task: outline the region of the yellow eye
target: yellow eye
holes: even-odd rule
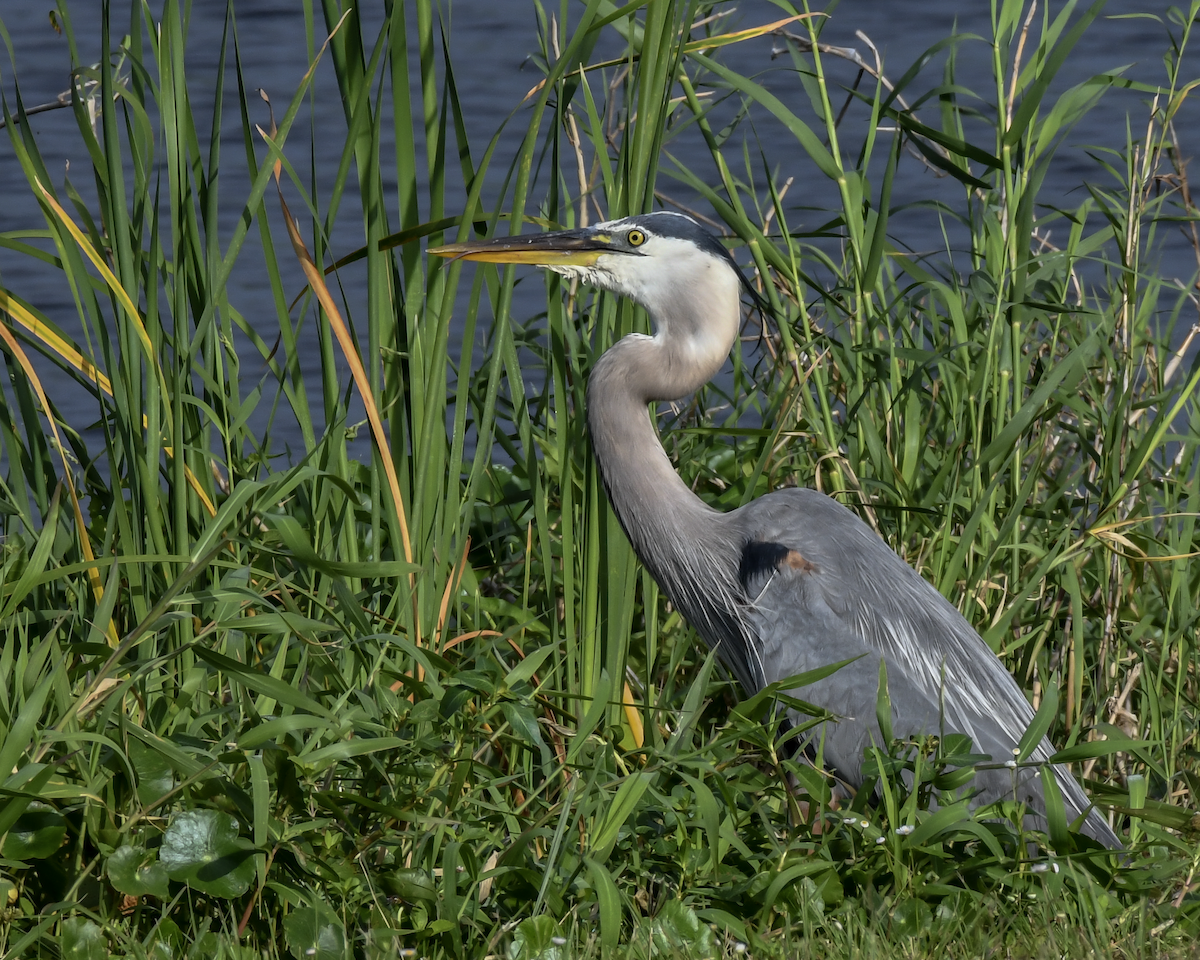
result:
[[[637,229],[632,229],[626,236],[627,242],[632,246],[636,247],[644,244],[647,239],[645,233]]]

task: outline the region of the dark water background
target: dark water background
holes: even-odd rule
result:
[[[526,0],[450,0],[445,12],[458,91],[476,160],[504,117],[518,109],[492,164],[485,208],[495,206],[504,174],[519,145],[527,122],[517,105],[541,76],[527,57],[539,50],[534,5]],[[929,47],[954,32],[991,36],[988,0],[904,2],[893,0],[845,0],[836,10],[822,40],[872,54],[854,31],[863,31],[878,46],[887,76],[896,79]],[[1155,20],[1124,17],[1137,11],[1164,15],[1168,5],[1160,0],[1113,0],[1077,46],[1052,89],[1060,91],[1095,74],[1126,67],[1124,75],[1150,83],[1165,82],[1166,29]],[[283,111],[309,64],[300,0],[237,0],[236,11],[246,84],[269,91],[277,111]],[[1147,94],[1112,90],[1068,137],[1040,197],[1045,202],[1074,208],[1085,199],[1084,181],[1107,185],[1112,182],[1084,147],[1123,149],[1128,129],[1142,137],[1148,117]],[[16,75],[7,61],[0,61],[0,85],[12,108],[15,82],[27,107],[50,101],[69,86],[68,42],[51,27],[49,0],[0,0],[0,15],[16,53]],[[935,253],[946,248],[942,220],[920,202],[936,200],[961,208],[962,188],[949,178],[937,178],[918,160],[906,156],[899,167],[892,200],[909,206],[890,221],[893,238],[911,250]],[[746,130],[780,179],[797,178],[788,197],[792,229],[825,219],[805,207],[837,207],[837,196],[779,124],[762,118]],[[304,175],[311,149],[321,189],[322,177],[334,178],[343,144],[344,119],[329,59],[317,70],[315,103],[298,122],[286,146],[294,165]],[[193,0],[189,30],[188,80],[202,140],[206,137],[226,3]],[[69,333],[79,330],[75,307],[60,273],[0,249],[0,284],[39,307]],[[67,170],[85,200],[94,198],[87,158],[71,110],[56,110],[33,117],[30,124],[49,169],[60,184]],[[808,122],[813,122],[787,56],[772,58],[781,41],[766,36],[725,49],[720,58],[736,70],[756,76]],[[220,217],[222,247],[228,240],[248,189],[232,66],[226,77]],[[229,284],[229,298],[270,343],[278,328],[254,229]],[[43,228],[45,223],[5,136],[0,136],[0,231]],[[93,398],[40,362],[56,404],[74,426],[85,431],[98,415]],[[993,100],[989,49],[983,42],[964,40],[959,48],[959,82]],[[82,59],[91,63],[100,57],[100,0],[72,0],[69,7]],[[1195,252],[1180,231],[1166,230],[1158,270],[1191,285],[1197,268]],[[349,196],[330,242],[339,257],[363,245],[361,217]],[[724,29],[744,28],[779,19],[781,10],[766,0],[741,0]],[[683,137],[668,148],[714,183],[717,179],[701,143]],[[1188,102],[1176,122],[1186,156],[1200,147],[1200,108]],[[533,314],[542,295],[539,280],[521,283],[513,313]],[[291,292],[303,284],[280,228],[276,247]],[[282,419],[272,428],[276,447],[300,448],[299,431]],[[658,186],[680,202],[706,210],[690,191],[663,175]],[[851,144],[864,133],[866,113],[849,111],[841,131]],[[114,45],[128,28],[129,0],[113,0]],[[912,90],[920,93],[939,83],[944,54],[929,65]],[[301,358],[318,415],[316,346]],[[355,285],[365,274],[352,267],[341,275],[351,312],[356,311]],[[250,383],[267,374],[248,348],[239,352]],[[849,84],[856,69],[828,58],[832,80]],[[1200,58],[1193,52],[1186,60],[1185,80],[1200,76]],[[446,211],[453,213],[463,203],[450,193]],[[1196,318],[1185,311],[1179,339]],[[965,237],[950,234],[951,246],[964,246]],[[264,106],[251,119],[266,126]],[[375,35],[369,21],[365,31],[368,48]],[[364,435],[355,453],[368,453]],[[274,210],[274,192],[267,193],[267,207]],[[991,144],[981,128],[979,143]]]

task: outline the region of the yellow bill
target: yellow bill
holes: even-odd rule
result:
[[[456,243],[430,248],[427,253],[436,256],[477,261],[545,266],[563,265],[586,266],[594,265],[601,254],[614,251],[611,234],[590,228],[585,229]]]

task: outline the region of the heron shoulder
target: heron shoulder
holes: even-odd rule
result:
[[[936,703],[945,684],[952,684],[955,693],[946,709],[959,714],[965,733],[987,726],[981,721],[1003,719],[1009,727],[1023,732],[1033,711],[1008,671],[959,611],[850,510],[823,494],[809,489],[788,489],[761,498],[736,512],[738,529],[744,538],[742,581],[761,629],[794,631],[798,623],[827,619],[826,632],[835,620],[843,636],[855,638],[887,662],[890,674],[900,673]]]

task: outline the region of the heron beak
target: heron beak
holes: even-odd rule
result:
[[[614,251],[611,235],[590,228],[449,244],[428,249],[429,254],[441,257],[500,263],[528,264],[538,266],[555,266],[560,265],[593,266],[601,254]]]

